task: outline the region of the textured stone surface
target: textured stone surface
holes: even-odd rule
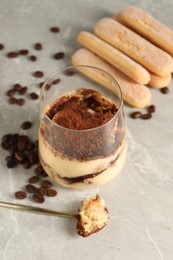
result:
[[[79,259],[124,260],[173,260],[173,205],[172,201],[173,195],[173,122],[172,103],[173,97],[173,81],[170,86],[170,93],[166,95],[161,94],[159,90],[151,89],[153,97],[152,103],[156,105],[157,110],[152,119],[147,121],[143,120],[133,120],[127,115],[135,110],[125,105],[125,110],[129,143],[129,152],[126,164],[123,171],[115,181],[97,190],[92,190],[83,192],[66,190],[57,186],[59,193],[58,197],[48,199],[43,206],[53,209],[76,212],[83,197],[99,192],[105,200],[110,213],[110,221],[107,227],[101,232],[85,239],[78,236],[75,231],[75,221],[20,212],[0,208],[0,259],[5,260],[28,260]],[[8,105],[5,92],[13,83],[20,83],[29,88],[29,92],[40,92],[36,84],[43,81],[30,75],[37,70],[42,70],[45,74],[44,79],[61,67],[70,63],[70,56],[78,46],[75,40],[77,33],[83,29],[91,31],[94,24],[99,18],[111,16],[127,4],[134,4],[149,11],[157,18],[173,29],[173,0],[124,0],[120,1],[116,0],[87,0],[83,1],[57,0],[0,0],[0,42],[5,44],[5,48],[0,54],[0,137],[7,132],[16,132],[25,133],[25,130],[20,130],[20,124],[27,120],[34,122],[34,127],[27,131],[33,139],[37,139],[39,100],[33,101],[28,98],[24,107]],[[0,149],[0,200],[17,202],[14,198],[14,192],[22,188],[32,174],[32,170],[24,170],[20,167],[10,170],[6,168],[4,160],[6,152]],[[12,59],[5,58],[6,53],[21,49],[29,49],[30,53],[38,57],[38,61],[32,62],[23,57]],[[55,60],[50,57],[54,54],[63,50],[67,56],[62,60]],[[33,50],[33,44],[37,42],[42,42],[44,50],[40,51]],[[59,34],[53,34],[48,29],[53,26],[59,26],[61,30]],[[28,200],[24,200],[24,204],[33,204]]]

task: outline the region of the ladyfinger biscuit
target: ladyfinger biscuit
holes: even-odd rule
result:
[[[82,45],[90,50],[121,71],[135,81],[141,84],[147,84],[150,80],[150,75],[148,71],[139,64],[120,51],[105,42],[93,34],[83,31],[84,32],[80,32],[77,38],[78,42],[82,44]]]
[[[116,88],[114,88],[114,81],[114,77],[120,85],[122,91],[123,97],[124,100],[132,106],[135,107],[141,108],[147,106],[150,102],[151,98],[151,94],[149,89],[145,86],[137,83],[132,80],[127,76],[111,65],[106,62],[102,59],[90,51],[86,49],[82,48],[75,52],[72,57],[72,64],[75,65],[88,65],[92,66],[97,67],[109,73],[113,77],[112,79],[108,76],[100,71],[88,69],[85,67],[78,68],[81,72],[98,83],[113,91],[116,95]]]
[[[152,73],[150,73],[151,78],[149,83],[147,84],[150,86],[156,88],[161,88],[166,86],[170,83],[172,76],[171,74],[168,75],[163,77],[156,75]]]
[[[157,75],[163,76],[167,75],[173,71],[173,60],[171,56],[145,39],[140,36],[123,25],[114,20],[110,18],[105,18],[98,21],[95,26],[94,30],[96,34],[101,38],[121,51],[133,59],[138,62],[150,71]]]
[[[166,26],[157,20],[148,13],[141,9],[137,7],[133,6],[127,6],[115,16],[116,19],[128,27],[132,29],[153,43],[173,56],[173,31],[172,31]]]

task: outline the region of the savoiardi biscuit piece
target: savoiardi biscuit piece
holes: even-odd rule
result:
[[[127,6],[121,11],[117,14],[115,15],[115,19],[116,19],[128,27],[132,29],[153,43],[173,56],[173,31],[150,15],[149,13],[135,6]]]
[[[150,75],[148,71],[143,67],[139,64],[123,53],[105,42],[93,34],[89,33],[90,32],[82,31],[84,32],[80,32],[77,38],[78,42],[82,44],[82,45],[90,50],[96,54],[121,71],[135,81],[141,84],[147,84],[150,80]]]
[[[109,214],[107,208],[106,208],[104,200],[97,194],[97,195],[90,198],[86,198],[81,202],[81,206],[79,210],[79,219],[77,223],[77,233],[82,236],[84,237],[88,237],[90,235],[100,231],[101,230],[108,224],[109,216]]]
[[[118,22],[110,18],[103,18],[96,23],[94,30],[97,36],[98,36],[130,57],[142,65],[150,71],[157,75],[163,76],[167,75],[173,71],[173,60],[171,56],[167,53],[154,45],[134,32]]]
[[[166,76],[161,77],[161,76],[156,75],[152,73],[150,73],[151,79],[149,83],[147,84],[150,86],[156,88],[162,88],[168,85],[170,82],[172,78],[172,76],[173,75],[169,74]]]
[[[96,67],[101,69],[107,72],[115,78],[119,84],[121,88],[123,96],[123,99],[129,104],[134,107],[142,108],[143,107],[147,106],[150,102],[151,98],[151,94],[149,89],[145,86],[141,84],[139,84],[135,82],[127,76],[111,65],[106,62],[102,59],[90,51],[86,49],[83,48],[78,50],[74,53],[72,57],[72,61],[73,65],[88,65]],[[109,77],[106,77],[106,74],[103,74],[101,71],[88,69],[85,67],[80,67],[79,70],[84,74],[98,83],[110,89],[116,94],[116,88],[114,88],[114,79]]]

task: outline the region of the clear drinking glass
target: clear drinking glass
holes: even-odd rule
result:
[[[120,87],[114,78],[106,72],[98,68],[89,66],[71,66],[59,70],[55,73],[43,84],[40,96],[40,116],[39,139],[39,153],[41,164],[49,176],[56,182],[66,187],[74,189],[83,189],[96,187],[102,185],[111,180],[120,172],[125,162],[127,150],[127,144],[125,130],[125,120],[123,110],[123,104],[122,95]],[[51,115],[57,108],[56,101],[58,98],[73,92],[80,88],[97,91],[108,100],[115,103],[117,110],[112,119],[101,126],[89,129],[79,130],[81,129],[72,129],[59,125],[51,120]],[[100,72],[104,78],[106,77],[109,83],[104,87],[97,83],[97,77],[95,81],[82,74],[83,71],[87,71],[88,75]],[[72,120],[69,116],[68,120]]]

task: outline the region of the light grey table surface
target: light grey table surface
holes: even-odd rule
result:
[[[111,183],[99,189],[80,192],[63,189],[57,185],[58,194],[57,198],[48,199],[42,206],[53,209],[68,211],[77,210],[83,197],[93,195],[98,192],[105,200],[110,213],[110,220],[108,226],[97,234],[84,239],[75,233],[75,221],[31,214],[0,208],[0,260],[45,260],[60,259],[65,260],[69,259],[79,260],[83,259],[104,260],[173,260],[173,90],[173,81],[170,86],[170,93],[166,95],[161,94],[159,90],[151,89],[152,95],[152,103],[156,105],[156,112],[151,120],[133,120],[127,115],[135,110],[125,105],[125,109],[129,147],[128,157],[122,173]],[[133,4],[143,8],[151,13],[158,19],[173,29],[173,0],[124,0],[120,1],[116,0],[101,1],[97,0],[62,0],[0,0],[0,42],[5,44],[5,49],[0,52],[0,138],[7,132],[12,133],[16,132],[25,133],[19,126],[26,119],[34,122],[34,127],[26,132],[34,139],[37,138],[39,103],[28,99],[24,107],[8,105],[7,98],[5,92],[13,84],[18,82],[29,87],[29,91],[35,91],[39,94],[38,82],[43,81],[32,77],[32,72],[39,69],[45,72],[44,79],[62,66],[70,64],[70,56],[78,46],[76,42],[76,34],[82,30],[91,30],[96,21],[102,17],[111,16],[127,4]],[[27,181],[28,177],[33,175],[32,170],[26,172],[20,167],[11,170],[6,168],[4,159],[6,152],[0,148],[0,200],[18,202],[14,197],[14,192],[22,187]],[[10,51],[26,48],[39,57],[38,61],[32,63],[25,58],[7,59],[4,55]],[[51,58],[52,54],[59,51],[64,51],[66,55],[65,59],[58,61]],[[45,49],[40,52],[33,50],[32,45],[37,42],[41,42]],[[59,26],[61,30],[59,34],[54,34],[49,31],[50,26]],[[26,199],[23,203],[31,205],[34,203]]]

